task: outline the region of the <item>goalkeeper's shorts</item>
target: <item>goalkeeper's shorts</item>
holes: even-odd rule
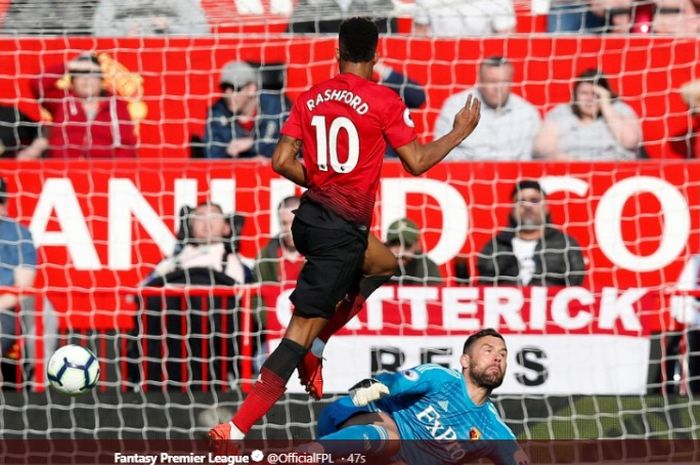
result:
[[[320,414],[317,423],[317,438],[327,435],[339,430],[345,422],[355,415],[366,413],[381,412],[381,410],[371,403],[365,406],[359,407],[355,406],[349,396],[344,396],[333,402],[323,409]]]

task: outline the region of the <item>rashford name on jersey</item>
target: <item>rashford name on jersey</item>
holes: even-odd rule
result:
[[[354,109],[358,114],[363,115],[369,111],[369,107],[367,103],[362,100],[362,98],[347,90],[330,89],[326,89],[321,93],[319,93],[314,97],[307,100],[306,104],[309,111],[313,111],[317,106],[325,102],[334,101],[345,103]]]

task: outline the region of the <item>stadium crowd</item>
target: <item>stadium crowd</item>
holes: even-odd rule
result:
[[[571,103],[551,100],[535,106],[522,97],[523,77],[518,75],[509,56],[481,56],[476,87],[449,95],[441,104],[425,97],[430,82],[422,82],[381,62],[374,78],[401,93],[409,108],[440,113],[433,127],[425,129],[436,138],[445,133],[456,102],[471,93],[485,103],[482,124],[473,140],[466,142],[450,155],[451,160],[520,160],[537,159],[580,160],[621,160],[647,157],[641,116],[627,102],[640,97],[613,89],[606,66],[572,72],[569,78],[572,86]],[[397,10],[391,2],[363,0],[328,2],[300,2],[290,11],[273,12],[287,22],[289,32],[300,35],[334,33],[341,18],[361,14],[372,14],[385,32],[440,37],[482,37],[545,30],[565,38],[569,33],[664,34],[691,35],[700,31],[700,3],[696,0],[556,0],[549,2],[421,0]],[[121,79],[106,52],[71,55],[64,65],[38,66],[30,78],[32,95],[44,110],[39,121],[33,121],[24,113],[27,104],[3,107],[0,127],[5,157],[29,158],[89,158],[138,157],[140,144],[138,125],[144,114],[115,82]],[[68,1],[64,2],[15,0],[1,10],[2,32],[6,37],[33,35],[91,35],[96,37],[201,36],[218,32],[217,25],[228,17],[210,4],[192,0],[157,2]],[[233,60],[217,71],[219,87],[208,112],[190,135],[189,153],[194,157],[223,158],[269,158],[280,128],[290,108],[284,65],[272,66]],[[668,147],[664,156],[694,158],[698,156],[696,102],[699,87],[690,80],[681,92],[688,109],[687,129],[666,136]],[[262,12],[257,16],[261,22],[274,13]],[[454,86],[469,86],[456,75]],[[2,102],[12,102],[12,96],[2,96]],[[36,15],[40,7],[51,14]],[[544,11],[539,4],[551,4]],[[586,140],[582,146],[573,139]]]
[[[401,17],[410,18],[414,34],[452,37],[505,34],[519,30],[520,23],[534,19],[523,12],[532,8],[532,16],[538,16],[545,21],[537,21],[537,30],[553,33],[635,33],[684,34],[698,32],[700,4],[697,0],[552,0],[545,2],[514,0],[417,0],[397,10],[394,3],[386,0],[337,0],[311,1],[302,0],[278,6],[276,13],[286,18],[282,30],[298,33],[335,33],[342,18],[360,15],[374,16],[381,33],[401,31],[397,20]],[[174,35],[203,35],[226,28],[226,22],[241,21],[239,13],[251,15],[251,11],[238,11],[226,2],[203,2],[197,0],[138,1],[90,0],[14,0],[3,4],[4,21],[1,28],[4,33],[26,35],[53,35],[58,34],[103,36]]]

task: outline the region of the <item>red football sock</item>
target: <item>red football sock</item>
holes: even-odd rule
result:
[[[285,392],[286,379],[285,381],[277,374],[263,367],[261,370],[261,375],[233,418],[232,421],[241,432],[247,433],[257,421],[265,415]]]

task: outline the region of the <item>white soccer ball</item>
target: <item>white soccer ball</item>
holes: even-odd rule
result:
[[[65,394],[73,396],[86,392],[95,387],[98,381],[100,372],[99,362],[93,352],[86,348],[78,345],[67,345],[56,350],[49,360],[47,368],[47,378],[51,386],[55,389]]]

